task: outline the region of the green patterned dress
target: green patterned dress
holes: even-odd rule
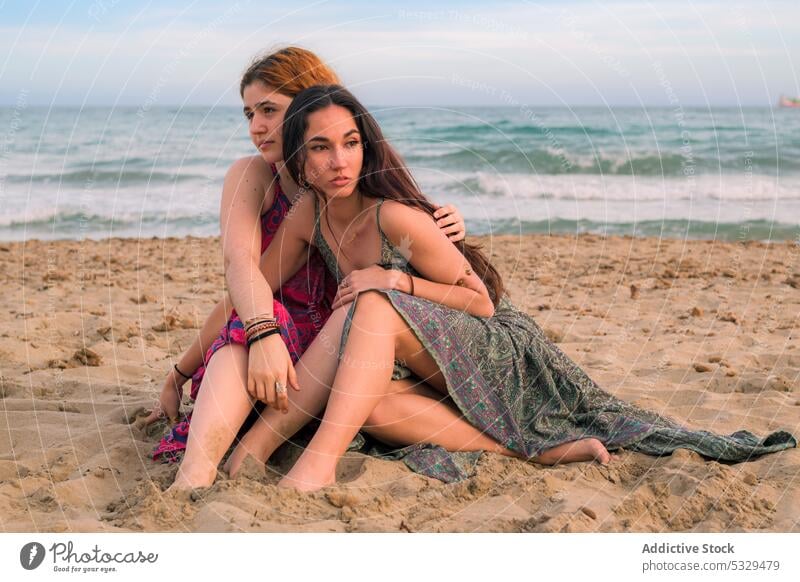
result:
[[[723,461],[738,462],[796,446],[796,439],[786,431],[775,432],[762,439],[743,429],[727,436],[691,429],[672,419],[621,400],[604,391],[547,337],[532,317],[516,308],[506,297],[502,298],[492,318],[481,318],[395,290],[382,290],[437,363],[446,381],[450,397],[470,423],[510,449],[530,458],[558,445],[584,438],[596,437],[610,450],[623,448],[651,455],[667,455],[680,448],[693,450],[707,458]],[[414,471],[448,482],[454,482],[470,476],[481,453],[450,453],[436,445],[414,445],[393,451],[377,444],[363,447],[364,452],[402,460]],[[380,229],[380,200],[377,206],[378,222],[381,238],[381,266],[419,275]],[[317,202],[314,243],[338,283],[343,277],[334,254],[321,233]],[[340,358],[347,340],[357,300],[349,310],[340,347]],[[406,377],[412,373],[395,362],[394,379]],[[361,434],[356,442],[367,443]]]

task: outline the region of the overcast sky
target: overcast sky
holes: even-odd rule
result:
[[[298,44],[316,51],[338,71],[347,85],[368,104],[437,105],[680,105],[684,106],[773,105],[781,94],[800,95],[800,4],[799,0],[737,2],[676,0],[669,2],[559,2],[305,1],[176,2],[172,8],[161,2],[117,0],[0,1],[0,104],[12,105],[23,98],[28,105],[238,105],[238,77],[256,52],[287,44]]]

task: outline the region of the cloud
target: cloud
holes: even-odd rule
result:
[[[8,103],[22,86],[32,90],[31,100],[45,102],[118,100],[136,105],[159,86],[162,103],[236,101],[236,79],[254,53],[280,44],[297,43],[319,52],[339,70],[346,81],[362,88],[373,102],[421,102],[427,89],[433,97],[455,104],[489,97],[465,92],[446,81],[455,74],[514,89],[524,100],[581,101],[594,93],[599,101],[635,103],[639,95],[656,101],[664,95],[652,70],[652,62],[661,61],[674,86],[690,101],[703,103],[707,95],[730,101],[741,85],[741,96],[755,104],[770,102],[781,92],[799,91],[792,56],[800,46],[800,12],[794,2],[733,3],[688,1],[664,3],[612,2],[580,2],[472,4],[445,3],[433,9],[421,1],[401,4],[312,2],[296,5],[242,1],[220,9],[217,4],[197,2],[176,8],[134,5],[100,0],[108,10],[94,23],[87,15],[92,3],[82,1],[60,21],[33,18],[22,28],[22,15],[0,31],[0,54],[8,55],[0,74],[0,99]],[[723,71],[722,84],[713,85]],[[50,10],[65,10],[55,3]]]

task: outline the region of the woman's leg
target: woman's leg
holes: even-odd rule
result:
[[[386,396],[380,401],[367,420],[362,430],[390,445],[399,447],[421,443],[436,444],[452,452],[481,450],[519,458],[526,457],[505,447],[485,433],[477,429],[461,416],[456,407],[444,401],[438,393],[424,384],[414,384],[408,381],[393,382],[402,385],[407,389]],[[556,446],[531,459],[538,464],[551,465],[571,462],[596,460],[606,465],[612,458],[604,446],[597,438],[586,438]]]
[[[251,409],[253,402],[246,390],[247,366],[247,351],[242,345],[230,344],[222,347],[216,352],[208,363],[194,408],[186,450],[172,488],[179,489],[206,487],[213,483],[219,462],[231,444]]]
[[[192,488],[209,486],[213,481],[219,461],[228,449],[253,404],[244,387],[247,367],[246,350],[235,344],[222,347],[210,361],[201,391],[206,397],[199,396],[195,407],[187,450],[176,480],[176,488]],[[283,414],[271,409],[264,410],[259,419],[237,446],[226,464],[226,469],[234,477],[245,457],[251,455],[263,464],[278,447],[311,419],[318,417],[325,405],[336,370],[339,344],[347,308],[342,308],[333,314],[297,365],[300,392],[288,391],[291,404],[289,413]],[[503,448],[460,418],[455,408],[435,400],[436,392],[419,384],[411,394],[412,382],[390,382],[387,398],[380,403],[370,424],[386,424],[382,427],[375,426],[373,431],[378,438],[391,439],[394,434],[407,445],[413,442],[433,442],[454,450],[494,450]],[[475,448],[457,449],[458,443],[475,442]]]
[[[423,383],[410,380],[391,381],[387,392],[367,419],[364,430],[387,444],[401,446],[423,442],[441,445],[448,450],[484,450],[510,455],[514,454],[464,420],[454,406],[443,401],[444,397],[437,391]],[[276,449],[312,418],[317,418],[325,406],[336,371],[338,360],[338,349],[347,308],[342,308],[333,314],[323,329],[296,366],[301,393],[290,391],[290,413],[282,414],[270,409],[265,410],[228,459],[225,468],[231,476],[235,476],[245,458],[249,456],[264,464]]]
[[[424,384],[414,384],[408,381],[392,382],[401,385],[405,389],[394,391],[381,399],[363,428],[366,432],[390,445],[399,447],[421,443],[436,444],[452,452],[481,450],[519,458],[525,458],[522,454],[512,451],[472,425],[461,415],[455,406],[442,399],[441,394]],[[613,458],[602,443],[597,438],[585,438],[556,446],[531,459],[534,463],[553,465],[572,462],[596,460],[605,465]]]
[[[437,444],[449,451],[472,451],[481,450],[521,458],[525,456],[507,448],[469,423],[460,413],[456,407],[437,395],[431,387],[445,397],[448,393],[446,382],[435,361],[386,298],[387,313],[382,317],[396,317],[401,330],[396,342],[398,350],[396,357],[403,360],[418,375],[425,379],[428,385],[422,384],[413,389],[394,390],[380,401],[369,418],[364,429],[389,444],[400,446],[421,443]],[[612,458],[602,442],[595,438],[586,438],[562,444],[547,450],[529,460],[544,465],[554,465],[566,463],[596,460],[602,464],[607,464]]]
[[[547,450],[538,456],[533,458],[532,461],[546,465],[553,465],[572,462],[589,461],[596,460],[602,464],[608,464],[612,457],[601,441],[595,438],[586,438],[562,444]]]
[[[313,418],[318,418],[326,404],[338,363],[338,353],[347,307],[336,310],[329,318],[323,328],[295,366],[301,391],[288,390],[289,412],[284,414],[267,407],[253,426],[241,440],[225,464],[225,468],[231,476],[235,476],[246,457],[251,456],[264,464],[276,449]]]
[[[435,362],[384,295],[373,292],[360,295],[342,360],[336,373],[331,396],[319,430],[295,466],[282,481],[282,485],[305,489],[315,489],[333,482],[337,462],[356,433],[364,424],[367,431],[394,444],[402,445],[423,442],[437,443],[450,450],[488,450],[509,455],[515,454],[476,429],[460,416],[457,410],[436,397],[434,390],[391,394],[390,379],[395,358],[404,360],[414,373],[443,393],[447,392],[446,383]]]
[[[385,306],[386,299],[378,291],[359,294],[347,343],[335,375],[330,395],[320,427],[295,465],[278,485],[305,490],[315,490],[334,482],[336,465],[355,435],[364,424],[380,400],[388,393],[396,348],[395,339],[401,330],[396,318],[382,318],[389,313]]]
[[[380,400],[366,421],[363,430],[389,445],[399,447],[421,443],[427,443],[439,445],[449,451],[471,451],[482,450],[510,456],[519,456],[473,426],[461,415],[456,406],[452,404],[438,391],[423,383],[410,380],[394,381],[390,392]]]
[[[306,490],[314,490],[334,482],[336,464],[357,431],[366,424],[378,405],[389,393],[389,380],[395,358],[403,360],[413,372],[438,390],[446,393],[446,382],[435,362],[385,296],[377,291],[359,295],[347,345],[335,377],[331,394],[320,428],[297,463],[282,481],[281,485]],[[446,433],[436,429],[420,435],[419,424],[400,419],[402,426],[396,421],[390,423],[398,426],[387,429],[383,422],[384,436],[397,443],[434,442],[426,439],[446,439],[449,450],[497,450],[500,445],[470,425],[452,411],[438,407],[432,407],[429,401],[405,401],[418,414],[422,411],[436,418],[433,427],[449,426],[451,430]],[[558,446],[533,460],[545,464],[585,460],[588,452],[602,462],[605,449],[595,438]],[[389,411],[399,405],[397,399]],[[510,450],[502,454],[515,455]]]

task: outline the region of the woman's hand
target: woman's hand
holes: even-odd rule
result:
[[[279,333],[271,335],[252,344],[249,349],[247,391],[255,399],[265,402],[268,406],[284,413],[288,413],[288,396],[287,389],[289,385],[295,390],[300,390],[295,370],[284,341]]]
[[[358,293],[374,289],[394,289],[398,288],[398,282],[403,277],[407,277],[404,272],[384,269],[376,264],[365,269],[357,270],[351,272],[342,280],[332,304],[332,309],[334,310],[355,300]]]
[[[166,417],[171,425],[176,424],[179,419],[180,401],[182,392],[181,388],[188,379],[178,374],[174,367],[170,369],[165,379],[158,402],[145,418],[139,420],[137,424],[139,428],[143,428],[165,417]]]
[[[436,224],[451,241],[456,242],[463,240],[466,235],[466,230],[463,218],[457,208],[452,205],[438,206],[433,216],[436,220]]]

